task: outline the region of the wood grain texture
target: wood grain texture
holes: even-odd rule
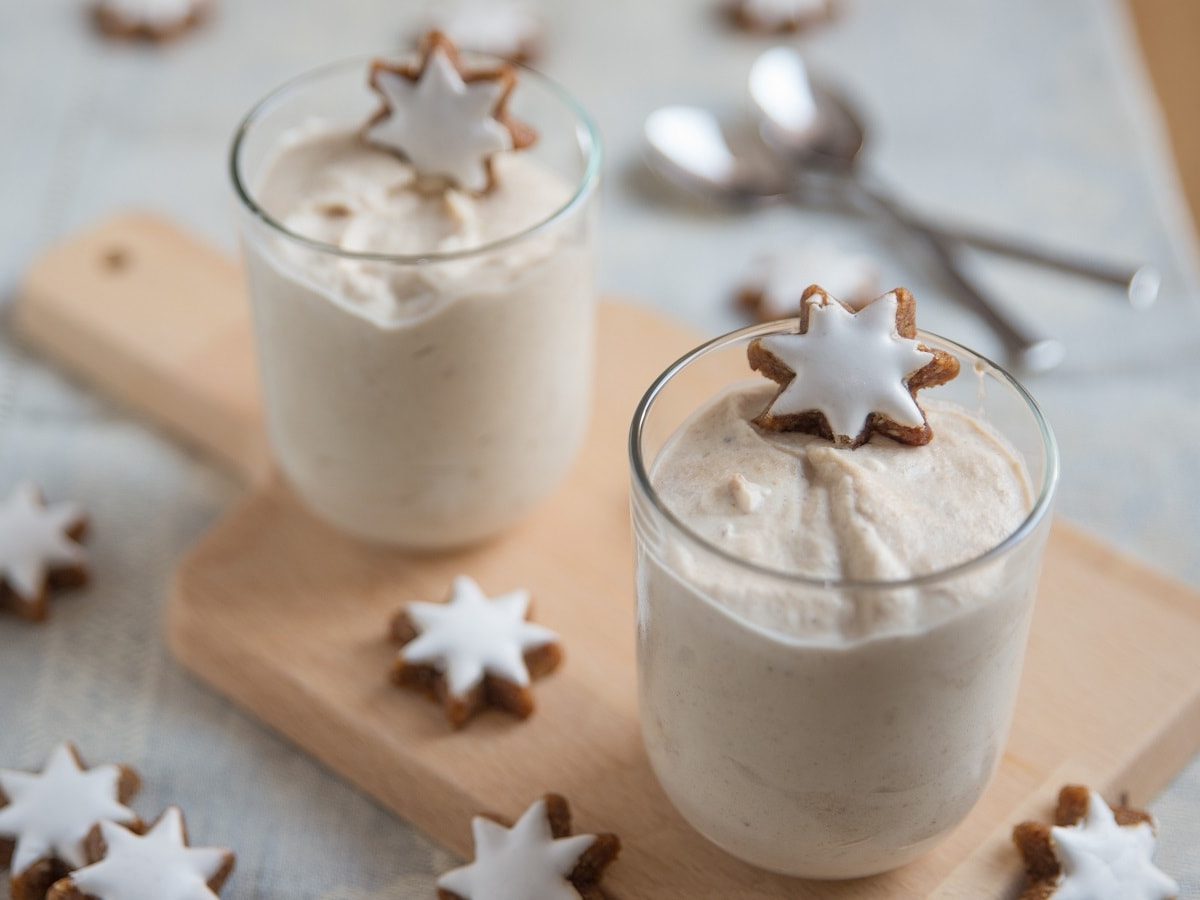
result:
[[[1200,638],[1199,598],[1060,522],[1051,537],[1013,733],[996,779],[970,817],[924,860],[886,876],[840,884],[799,882],[751,869],[704,842],[673,811],[649,769],[637,725],[632,562],[627,507],[626,429],[635,403],[656,373],[698,340],[695,334],[651,313],[610,302],[601,306],[597,401],[591,436],[565,487],[512,533],[472,551],[418,558],[346,540],[307,514],[281,483],[268,481],[250,495],[180,566],[169,611],[169,640],[176,655],[189,669],[393,810],[459,853],[469,853],[469,817],[484,809],[512,817],[547,789],[570,796],[580,830],[615,830],[627,844],[609,882],[613,898],[782,897],[860,898],[997,896],[1016,884],[1020,869],[1006,839],[1012,823],[1051,802],[1061,780],[1087,780],[1113,795],[1128,789],[1135,804],[1146,801],[1200,746],[1200,669],[1193,661]],[[261,471],[263,450],[244,302],[229,263],[166,226],[139,219],[114,223],[62,247],[29,278],[19,314],[28,340],[248,475]],[[563,634],[568,659],[560,672],[534,685],[540,711],[526,723],[488,712],[461,733],[448,730],[439,707],[388,683],[393,648],[386,639],[389,617],[406,600],[439,598],[457,573],[469,572],[491,593],[523,585],[533,591],[538,619]],[[87,268],[114,233],[137,239],[142,250],[175,254],[170,266],[229,294],[198,306],[190,291],[167,293],[165,272],[117,290],[95,286]],[[242,374],[213,387],[212,353]],[[224,426],[239,438],[210,432]]]
[[[1200,54],[1195,50],[1200,39],[1200,4],[1186,0],[1129,0],[1146,63],[1165,114],[1175,157],[1194,221],[1200,222],[1200,115]]]
[[[636,713],[633,578],[626,501],[625,427],[637,397],[664,360],[693,340],[645,312],[609,305],[602,316],[600,401],[589,446],[565,488],[518,530],[478,550],[428,559],[375,549],[342,538],[306,514],[282,484],[254,495],[202,544],[180,569],[170,616],[170,644],[184,665],[402,816],[459,853],[470,853],[468,818],[483,809],[511,816],[548,789],[570,796],[581,829],[617,831],[627,847],[610,880],[617,898],[776,897],[860,898],[997,896],[996,872],[1019,874],[1006,834],[1027,808],[1052,801],[1061,780],[1089,779],[1107,792],[1129,790],[1136,803],[1152,797],[1200,746],[1200,669],[1193,662],[1200,635],[1200,606],[1194,593],[1158,577],[1061,523],[1051,538],[1014,730],[997,778],[969,819],[926,859],[888,876],[841,884],[803,883],[754,870],[707,844],[681,820],[657,785],[642,748]],[[562,671],[534,685],[540,711],[525,724],[489,712],[461,733],[450,733],[438,707],[386,680],[394,649],[385,639],[389,617],[406,600],[439,598],[459,572],[471,573],[491,592],[526,585],[534,594],[539,620],[563,634],[568,658]]]
[[[262,480],[270,469],[246,297],[241,272],[233,261],[153,215],[133,213],[108,220],[48,250],[29,270],[19,290],[14,323],[20,336],[65,368],[143,414],[181,440],[207,454],[248,481]]]

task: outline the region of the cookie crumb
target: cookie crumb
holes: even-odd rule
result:
[[[733,501],[738,510],[744,514],[750,514],[761,508],[766,497],[772,493],[770,489],[749,480],[739,473],[735,473],[731,478],[729,484],[729,490]]]

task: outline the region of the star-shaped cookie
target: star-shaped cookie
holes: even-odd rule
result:
[[[514,897],[544,900],[598,900],[604,896],[597,885],[604,871],[620,853],[620,841],[614,834],[582,835],[571,836],[570,806],[562,796],[548,794],[535,802],[511,828],[495,817],[478,816],[471,821],[476,855],[474,862],[446,873],[437,882],[439,900],[509,900]]]
[[[878,296],[880,275],[876,263],[865,255],[848,252],[830,243],[816,242],[783,252],[764,254],[753,260],[737,294],[737,304],[750,311],[760,323],[796,316],[799,299],[810,285],[819,284],[830,295],[836,297],[856,311]]]
[[[0,867],[8,866],[11,871],[11,889],[14,900],[25,898],[43,898],[49,886],[71,870],[87,864],[86,840],[93,827],[102,821],[114,821],[136,826],[140,823],[136,814],[125,805],[138,790],[141,781],[131,769],[116,764],[85,768],[75,748],[65,742],[53,750],[41,772],[37,774],[0,769]]]
[[[959,361],[947,353],[926,347],[916,340],[916,301],[906,289],[899,288],[871,302],[857,312],[829,295],[821,286],[812,285],[801,299],[798,332],[757,338],[748,347],[749,366],[782,386],[768,408],[753,421],[763,430],[801,431],[820,435],[842,446],[860,447],[875,431],[903,443],[918,445],[932,441],[933,433],[915,395],[919,389],[947,382],[958,375]]]
[[[727,0],[726,9],[733,22],[745,30],[766,34],[780,34],[798,31],[828,20],[834,15],[835,0]]]
[[[178,37],[204,20],[211,13],[216,0],[94,0],[92,9],[97,26],[106,35],[117,38],[162,42]]]
[[[197,900],[213,900],[234,868],[235,855],[227,849],[190,847],[183,815],[177,807],[170,807],[143,836],[111,822],[101,822],[89,841],[94,847],[94,862],[55,883],[47,896],[47,900]]]
[[[1098,793],[1079,785],[1068,785],[1060,791],[1054,827],[1038,822],[1026,822],[1014,827],[1013,840],[1026,863],[1028,882],[1020,900],[1173,900],[1179,893],[1179,886],[1152,863],[1156,840],[1154,820],[1148,813],[1125,806],[1110,807]]]
[[[65,588],[81,586],[87,582],[86,557],[80,543],[87,530],[86,516],[75,504],[63,503],[47,506],[36,486],[24,482],[0,506],[0,606],[30,620],[39,621],[48,616],[47,588]]]
[[[422,176],[444,180],[473,193],[483,193],[496,186],[492,160],[499,153],[527,147],[535,141],[534,131],[510,118],[506,108],[517,82],[516,70],[507,64],[493,70],[469,70],[464,67],[456,47],[444,34],[432,32],[424,39],[420,63],[414,67],[376,61],[371,66],[369,84],[383,99],[383,106],[367,124],[362,135],[368,143],[400,155]]]
[[[530,687],[531,678],[551,673],[561,662],[562,650],[555,632],[529,621],[530,595],[521,589],[489,600],[474,580],[464,575],[454,579],[450,599],[444,603],[412,602],[393,619],[392,637],[403,645],[393,667],[393,679],[400,684],[419,688],[444,704],[447,717],[453,726],[460,727],[485,706],[492,705],[524,718],[533,713],[534,705]]]
[[[541,19],[533,8],[519,0],[458,0],[458,2],[440,3],[433,11],[433,26],[460,48],[494,56],[516,63],[527,62],[537,55],[541,45],[543,26]]]

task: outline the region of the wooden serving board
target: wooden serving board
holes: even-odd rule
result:
[[[637,723],[632,564],[627,508],[626,430],[635,403],[654,376],[698,339],[695,334],[648,312],[610,302],[601,308],[597,403],[591,436],[568,482],[542,509],[511,533],[477,550],[419,558],[355,543],[310,517],[278,480],[257,479],[247,497],[181,564],[169,613],[169,643],[184,666],[457,853],[470,854],[469,817],[482,809],[513,816],[547,789],[570,796],[581,830],[615,830],[627,847],[606,883],[613,898],[970,898],[1006,896],[1018,882],[1018,867],[1007,833],[1022,816],[1047,814],[1060,783],[1076,778],[1144,802],[1200,748],[1200,597],[1060,522],[1050,541],[1013,733],[997,777],[972,815],[928,857],[889,875],[840,884],[804,882],[756,871],[703,841],[674,811],[651,774]],[[50,252],[31,272],[18,309],[18,329],[46,353],[250,478],[260,479],[265,459],[245,305],[234,265],[152,218],[132,217],[109,223]],[[449,731],[437,706],[388,684],[387,673],[394,650],[384,638],[389,617],[405,600],[441,598],[452,575],[471,573],[491,592],[526,586],[534,593],[539,619],[564,636],[566,666],[534,687],[540,711],[526,723],[489,712],[460,733]],[[122,249],[127,265],[114,270],[96,260]]]

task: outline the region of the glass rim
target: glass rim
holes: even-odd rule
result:
[[[804,587],[828,590],[878,591],[925,587],[969,573],[1004,555],[1030,537],[1050,510],[1059,477],[1060,459],[1057,441],[1037,402],[1016,378],[1000,365],[959,343],[931,332],[919,331],[918,336],[942,345],[974,362],[985,364],[1024,401],[1036,423],[1046,457],[1045,466],[1037,496],[1026,518],[1000,542],[968,560],[930,572],[900,579],[849,579],[810,575],[773,568],[731,553],[693,530],[670,510],[653,487],[641,448],[644,431],[650,411],[659,395],[677,375],[704,356],[748,339],[796,330],[799,319],[792,318],[739,329],[706,341],[677,359],[655,379],[636,406],[629,433],[628,450],[635,485],[649,500],[666,522],[691,542],[719,558],[747,572]]]
[[[532,68],[483,53],[464,52],[465,56],[495,65],[510,65],[521,70],[521,77],[530,79],[559,100],[572,114],[583,137],[581,143],[586,159],[584,169],[570,198],[547,216],[515,233],[472,247],[459,250],[404,254],[352,251],[301,234],[288,228],[259,205],[243,178],[240,169],[241,155],[248,135],[261,118],[294,92],[319,79],[358,66],[367,66],[373,59],[386,58],[395,54],[358,54],[333,61],[296,75],[271,90],[253,105],[236,127],[228,155],[228,171],[237,198],[251,215],[282,236],[316,251],[349,260],[406,265],[454,261],[482,255],[518,242],[553,225],[584,204],[596,189],[602,165],[603,145],[599,130],[593,118],[571,94],[554,80]]]

